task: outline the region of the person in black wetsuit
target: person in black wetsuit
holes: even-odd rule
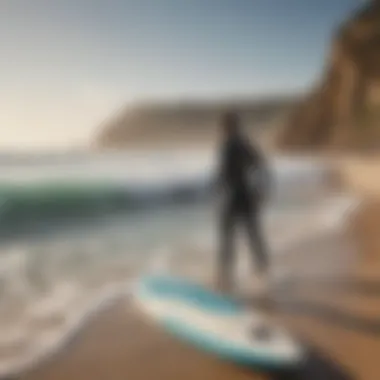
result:
[[[228,112],[223,115],[221,124],[224,139],[221,149],[220,166],[218,176],[218,186],[222,193],[222,208],[220,218],[220,250],[218,260],[218,279],[219,287],[226,291],[232,287],[232,272],[234,264],[234,238],[236,227],[240,224],[246,231],[254,264],[258,270],[259,277],[265,279],[269,266],[268,253],[261,229],[261,211],[269,189],[264,184],[268,186],[268,182],[262,181],[268,173],[264,158],[257,148],[250,143],[243,133],[239,117],[235,112]],[[259,286],[263,285],[262,281]]]

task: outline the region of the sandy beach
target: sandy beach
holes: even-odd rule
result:
[[[380,204],[366,204],[353,215],[345,231],[304,243],[278,261],[277,265],[285,266],[291,275],[278,289],[278,303],[274,302],[274,315],[303,339],[339,366],[339,371],[347,371],[354,379],[378,380],[380,376],[378,353],[380,349],[380,283],[365,283],[368,279],[374,281],[380,267],[380,260],[375,254],[379,241],[377,234],[370,233],[367,226],[376,225],[378,214],[373,210],[380,210]],[[284,378],[256,372],[248,369],[240,368],[198,351],[168,335],[142,318],[133,307],[130,300],[122,298],[91,318],[82,330],[59,352],[18,377],[25,380],[112,379],[126,379],[146,380],[154,378],[163,379],[221,379],[230,380]],[[309,374],[290,378],[341,379],[350,378],[343,374],[325,376],[322,368],[319,375],[314,367]]]

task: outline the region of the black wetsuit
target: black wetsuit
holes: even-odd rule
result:
[[[220,239],[221,245],[219,255],[219,267],[223,280],[231,281],[231,274],[234,261],[234,236],[235,228],[239,223],[244,228],[247,234],[252,255],[252,259],[260,271],[266,271],[268,266],[268,257],[264,241],[261,230],[260,211],[266,189],[253,186],[250,177],[254,170],[258,170],[261,175],[264,168],[263,157],[247,140],[237,134],[227,139],[222,149],[219,178],[219,184],[222,188],[223,194],[223,202],[222,211],[220,217]]]

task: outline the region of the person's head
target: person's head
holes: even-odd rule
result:
[[[225,136],[227,137],[231,137],[239,135],[241,131],[241,123],[239,115],[236,112],[232,111],[227,111],[229,112],[225,112],[222,116],[221,124],[222,130]]]

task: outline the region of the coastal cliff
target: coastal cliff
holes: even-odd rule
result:
[[[280,149],[291,151],[304,150],[321,150],[344,151],[352,150],[369,151],[380,148],[380,0],[375,0],[367,3],[355,12],[352,17],[341,25],[334,35],[325,69],[321,79],[316,87],[293,112],[277,139],[276,144]]]
[[[282,122],[287,117],[298,101],[295,97],[274,97],[266,99],[245,99],[221,102],[215,101],[191,101],[179,103],[148,103],[133,107],[128,107],[113,118],[104,123],[100,128],[95,140],[95,146],[99,148],[122,148],[135,145],[176,143],[180,145],[185,144],[201,144],[214,138],[220,116],[223,111],[231,109],[239,112],[249,132],[257,135]]]

